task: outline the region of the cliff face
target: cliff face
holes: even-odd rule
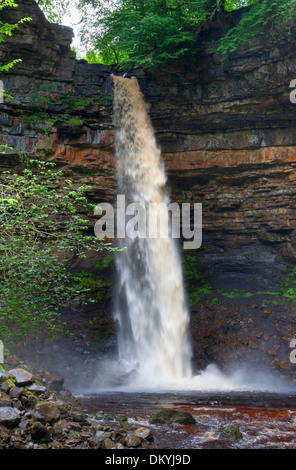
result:
[[[281,42],[263,39],[230,55],[224,62],[208,47],[203,48],[203,52],[187,63],[174,64],[152,73],[136,72],[143,93],[150,106],[150,113],[165,161],[172,200],[179,202],[197,202],[203,204],[203,248],[193,253],[206,270],[212,288],[221,290],[212,295],[212,304],[197,303],[192,309],[192,333],[198,365],[202,366],[213,359],[222,363],[231,357],[239,361],[250,354],[250,360],[293,373],[293,367],[289,361],[289,343],[294,334],[295,306],[273,295],[285,287],[293,289],[294,276],[287,278],[287,265],[296,261],[295,229],[296,225],[296,135],[295,131],[296,105],[290,102],[290,83],[296,76],[295,44],[291,41]],[[89,183],[93,188],[88,197],[97,202],[113,199],[116,187],[112,121],[112,84],[110,67],[78,61],[70,48],[72,30],[66,27],[49,24],[33,0],[20,0],[18,9],[4,10],[5,18],[14,22],[16,17],[31,16],[33,20],[19,28],[5,43],[0,44],[0,58],[3,63],[16,58],[23,60],[2,77],[5,90],[15,98],[0,105],[0,143],[14,148],[1,158],[1,169],[16,166],[19,152],[29,152],[39,146],[76,184]]]

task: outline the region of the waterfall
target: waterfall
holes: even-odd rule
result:
[[[136,370],[143,379],[155,384],[171,384],[191,377],[191,347],[188,338],[189,316],[184,293],[182,268],[178,248],[173,237],[162,238],[158,235],[154,238],[147,236],[132,238],[119,239],[120,246],[126,249],[116,254],[116,265],[118,277],[117,301],[114,316],[118,323],[118,340],[119,358],[126,366],[127,371]],[[136,78],[113,77],[114,85],[114,117],[118,194],[125,196],[126,204],[139,203],[146,210],[147,222],[151,215],[148,210],[148,205],[152,203],[160,204],[160,220],[165,220],[167,208],[169,197],[166,190],[166,176],[160,150],[157,144],[145,101],[141,92]]]

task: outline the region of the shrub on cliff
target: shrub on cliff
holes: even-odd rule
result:
[[[56,331],[61,325],[58,321],[59,311],[67,302],[87,292],[80,285],[74,282],[63,261],[64,255],[70,252],[76,256],[85,256],[86,250],[100,250],[104,248],[113,251],[109,245],[95,238],[84,234],[87,223],[86,214],[93,209],[84,195],[88,187],[84,186],[74,189],[71,181],[64,181],[63,174],[53,168],[54,164],[49,162],[43,163],[32,159],[30,168],[25,168],[21,174],[3,172],[0,178],[0,330],[1,338],[12,335],[24,336],[33,331],[43,330]]]
[[[26,21],[30,21],[32,19],[27,17],[26,18],[22,18],[22,19],[13,24],[3,23],[0,18],[0,42],[3,42],[7,36],[11,36],[13,31],[18,28],[18,26]],[[6,7],[17,7],[17,4],[12,0],[0,0],[0,14],[1,16],[1,11]],[[0,62],[0,72],[7,71],[16,63],[22,61],[19,59],[15,59],[9,63],[4,64]]]

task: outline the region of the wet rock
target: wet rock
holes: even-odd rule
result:
[[[8,372],[15,378],[15,382],[17,386],[24,386],[32,384],[34,382],[33,375],[33,374],[25,370],[20,368],[15,368],[17,369],[12,369]]]
[[[59,441],[60,440],[64,437],[66,436],[68,430],[68,426],[66,422],[62,421],[58,421],[60,422],[55,423],[52,428],[52,431],[54,439]]]
[[[56,391],[60,391],[63,389],[64,383],[64,378],[62,377],[56,377],[49,381],[48,386],[50,390]]]
[[[20,423],[21,419],[20,412],[16,409],[9,407],[1,407],[0,410],[0,425],[8,427],[14,427],[18,425]]]
[[[45,423],[53,424],[60,420],[60,413],[58,409],[55,405],[47,403],[43,403],[45,404],[41,404],[36,407],[36,411],[41,415],[42,419]]]
[[[89,426],[89,421],[88,423],[87,416],[85,414],[78,412],[74,413],[72,413],[72,420],[75,422],[79,423],[83,426]]]
[[[105,439],[103,444],[103,448],[109,450],[107,449],[112,449],[116,448],[116,443],[109,438]]]
[[[141,446],[142,442],[142,440],[137,436],[133,434],[130,434],[126,437],[125,442],[126,447],[133,447],[133,448]]]
[[[10,407],[11,405],[11,401],[8,397],[7,399],[1,399],[0,402],[0,407]]]
[[[28,386],[27,389],[29,391],[33,393],[40,394],[46,392],[46,390],[47,390],[45,386],[39,385],[34,383],[34,384]]]
[[[10,385],[10,381],[8,380],[7,380],[0,385],[0,390],[3,392],[8,394],[11,387]]]
[[[6,426],[0,425],[0,443],[3,442],[8,442],[10,439],[11,435],[9,430],[5,427]]]
[[[37,402],[37,398],[32,395],[27,396],[29,397],[25,397],[27,398],[26,403],[26,408],[30,409],[34,408]]]
[[[100,419],[105,422],[111,422],[116,420],[116,418],[115,418],[111,415],[105,415],[100,418]]]
[[[104,431],[98,431],[96,434],[89,439],[89,443],[92,449],[99,449],[103,447],[103,443],[105,438],[105,434]]]
[[[24,413],[25,418],[29,419],[33,421],[43,420],[43,418],[41,414],[39,413],[34,409],[33,409]]]
[[[22,394],[24,392],[24,388],[20,387],[22,388],[15,386],[13,386],[9,391],[9,396],[12,398],[19,398]]]
[[[138,429],[134,431],[134,435],[138,437],[143,441],[148,441],[150,442],[154,440],[153,435],[151,430],[147,428],[138,428]]]
[[[149,424],[172,424],[187,425],[191,425],[196,424],[194,417],[189,413],[181,410],[167,409],[163,409],[154,414],[149,420]]]
[[[50,440],[50,436],[51,437],[49,429],[44,425],[38,421],[34,423],[31,429],[31,436],[34,442],[35,441],[42,441],[40,440],[46,441]]]
[[[6,381],[9,377],[7,373],[3,371],[0,371],[0,384],[1,384]]]
[[[115,417],[117,421],[122,422],[127,422],[128,420],[127,416],[122,414],[120,415],[118,415]]]
[[[63,449],[65,448],[61,442],[57,441],[53,441],[52,444],[53,448],[56,449]]]
[[[240,428],[236,425],[229,425],[220,433],[219,437],[220,439],[235,440],[239,440],[243,438],[243,436],[239,429]]]
[[[13,399],[12,403],[12,407],[17,409],[20,410],[22,409],[22,405],[21,401],[17,399]]]

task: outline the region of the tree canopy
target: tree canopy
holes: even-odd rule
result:
[[[224,54],[234,51],[238,47],[249,42],[252,37],[264,34],[269,34],[271,38],[277,38],[290,33],[296,17],[296,0],[75,0],[74,2],[53,0],[36,0],[51,21],[60,21],[64,13],[74,4],[80,10],[82,29],[82,40],[88,51],[85,58],[91,62],[100,62],[108,65],[117,64],[123,69],[138,67],[154,68],[163,65],[170,60],[189,56],[195,53],[201,45],[199,39],[203,30],[211,25],[220,24],[224,15],[234,10],[243,8],[241,16],[237,24],[226,31],[215,45],[218,52]]]
[[[36,0],[38,5],[39,5],[48,19],[49,21],[54,22],[61,23],[63,17],[68,10],[71,4],[70,0],[62,0],[64,1],[56,0]]]
[[[218,23],[224,15],[231,11],[245,7],[237,25],[228,30],[222,38],[216,43],[217,51],[224,54],[235,50],[239,45],[247,43],[254,36],[267,33],[276,37],[289,33],[296,16],[296,0],[142,0],[78,0],[83,22],[83,40],[92,46],[92,50],[87,57],[92,60],[96,57],[101,62],[109,64],[117,64],[123,68],[136,67],[156,67],[174,59],[192,54],[198,49],[200,33],[210,24]]]

